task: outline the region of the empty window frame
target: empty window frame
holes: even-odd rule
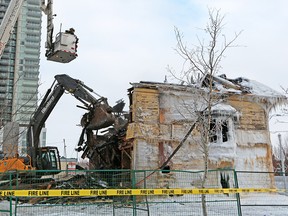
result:
[[[229,137],[229,119],[225,118],[213,118],[210,123],[210,133],[209,138],[211,143],[222,142],[227,142]]]

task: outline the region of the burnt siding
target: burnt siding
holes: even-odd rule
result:
[[[136,88],[133,92],[132,97],[132,101],[130,105],[130,110],[132,118],[132,122],[128,125],[126,137],[128,139],[133,139],[133,157],[137,157],[132,159],[132,168],[140,170],[143,169],[153,169],[157,168],[159,163],[158,154],[158,142],[157,138],[159,135],[159,102],[158,91],[154,89],[142,88]]]
[[[265,111],[261,106],[260,104],[255,103],[248,101],[246,101],[242,98],[238,98],[238,100],[235,96],[233,99],[229,101],[230,104],[237,109],[241,115],[240,116],[239,120],[240,120],[238,125],[237,123],[237,129],[244,130],[266,130],[268,129],[267,125],[267,121],[265,116]]]
[[[145,89],[135,89],[133,93],[133,96],[132,101],[133,99],[131,110],[132,108],[132,121],[135,122],[143,122],[146,124],[154,124],[159,122],[159,103],[158,90],[148,89],[143,88]]]
[[[235,168],[239,170],[258,171],[273,171],[272,160],[272,153],[270,137],[268,129],[268,122],[267,117],[268,115],[262,105],[259,103],[251,101],[251,98],[247,98],[250,96],[242,97],[237,97],[235,96],[228,102],[239,111],[240,115],[239,121],[236,125],[236,141],[237,143]]]
[[[193,115],[186,118],[182,117],[190,115],[187,108],[191,108],[190,104],[195,103],[195,96],[191,92],[172,90],[159,90],[156,88],[134,88],[132,96],[132,102],[130,106],[130,110],[132,114],[132,123],[128,124],[127,135],[127,139],[133,139],[134,146],[133,151],[136,158],[132,159],[135,169],[158,169],[179,144],[193,122]],[[228,97],[228,104],[234,107],[238,111],[239,119],[233,118],[234,125],[235,141],[229,146],[224,147],[220,145],[212,151],[216,151],[215,158],[219,157],[219,161],[214,161],[210,163],[210,169],[223,168],[239,168],[239,170],[253,170],[270,171],[272,162],[271,157],[271,147],[265,110],[260,104],[251,101],[250,96],[236,95]],[[169,163],[170,169],[184,169],[199,170],[203,169],[203,159],[199,145],[201,132],[196,127],[185,143]],[[220,148],[231,150],[231,155],[227,155],[227,150],[221,158]]]

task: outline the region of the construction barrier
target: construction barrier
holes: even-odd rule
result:
[[[246,188],[218,189],[212,188],[214,189],[203,189],[176,188],[172,189],[95,189],[91,190],[87,189],[83,189],[77,190],[78,189],[70,190],[53,190],[55,189],[49,190],[4,190],[0,191],[0,196],[5,197],[13,196],[14,197],[53,197],[88,196],[143,196],[147,195],[151,196],[156,195],[185,195],[190,194],[188,195],[197,194],[220,194],[243,193],[260,193],[277,192],[281,192],[282,190],[273,189],[267,188]]]

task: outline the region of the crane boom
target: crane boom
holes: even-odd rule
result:
[[[45,48],[52,49],[53,45],[52,41],[53,39],[53,32],[54,28],[53,19],[53,1],[51,0],[46,3],[48,4],[45,4],[45,0],[41,0],[41,5],[40,7],[43,12],[47,17],[47,38],[45,44]]]
[[[9,4],[2,21],[0,27],[0,59],[1,59],[4,52],[5,47],[8,42],[10,36],[13,30],[13,28],[17,20],[24,0],[11,0]]]

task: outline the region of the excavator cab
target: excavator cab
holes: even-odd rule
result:
[[[51,49],[47,49],[46,55],[47,59],[48,60],[61,63],[68,63],[73,60],[77,57],[77,49],[78,39],[76,35],[74,33],[74,29],[72,28],[63,32],[59,32],[56,36],[55,42],[53,44],[53,48]]]
[[[43,173],[39,173],[42,175],[49,175],[56,174],[60,173],[61,169],[60,159],[59,152],[57,147],[45,146],[47,147],[43,147],[39,148],[39,153],[37,156],[37,169],[40,170],[47,170],[47,172]]]

